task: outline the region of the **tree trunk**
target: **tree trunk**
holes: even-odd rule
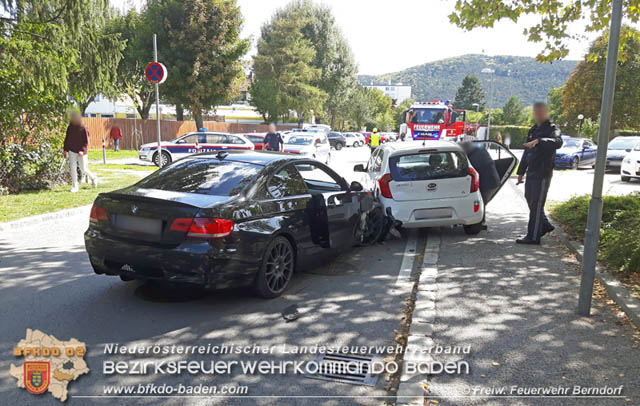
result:
[[[198,130],[204,126],[203,123],[202,112],[200,107],[192,106],[191,109],[194,121],[195,121],[196,125],[196,130]]]
[[[179,121],[184,121],[184,109],[182,104],[176,104],[176,120]]]
[[[335,126],[336,116],[336,112],[334,111],[332,112],[331,113],[331,121],[330,119],[331,125],[332,130]]]

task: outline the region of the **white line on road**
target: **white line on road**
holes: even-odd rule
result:
[[[396,287],[402,286],[410,282],[413,266],[415,259],[417,255],[416,251],[417,245],[417,233],[415,229],[411,229],[408,238],[404,252],[402,261],[398,276],[396,282]]]

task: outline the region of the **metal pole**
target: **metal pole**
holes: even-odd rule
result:
[[[611,118],[615,89],[615,84],[622,13],[622,0],[613,0],[605,74],[600,117],[601,117],[598,138],[598,146],[592,195],[589,206],[587,225],[585,232],[585,239],[578,311],[581,316],[589,316],[590,312],[599,240],[599,234],[602,212],[602,194],[608,139],[611,123]]]
[[[158,159],[159,167],[163,166],[162,152],[161,141],[161,126],[160,119],[159,96],[159,86],[157,82],[155,85],[155,98],[156,110],[157,132],[158,154]],[[157,47],[157,36],[154,32],[153,36],[153,40],[154,62],[158,62]]]

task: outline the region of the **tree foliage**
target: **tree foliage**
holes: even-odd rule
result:
[[[570,0],[566,1],[554,0],[514,0],[509,2],[489,0],[456,0],[455,10],[449,16],[450,22],[463,29],[470,30],[480,27],[491,28],[499,20],[506,19],[516,22],[524,15],[535,15],[539,19],[536,23],[524,29],[523,33],[531,42],[544,43],[544,49],[537,55],[537,60],[541,62],[550,62],[564,58],[569,54],[568,43],[572,40],[584,41],[585,37],[584,33],[571,34],[570,25],[575,22],[586,20],[585,31],[599,33],[608,30],[611,11],[611,0]],[[627,20],[636,24],[640,18],[640,4],[635,0],[628,0],[623,2],[623,14]],[[630,37],[623,37],[621,43],[622,49]]]
[[[522,124],[525,119],[524,114],[524,108],[520,103],[517,97],[513,96],[515,97],[511,97],[503,107],[503,116],[504,124],[513,125]]]
[[[562,127],[566,124],[563,120],[564,109],[563,111],[562,97],[564,90],[564,85],[560,87],[554,87],[549,91],[548,100],[548,109],[550,121],[559,125]]]
[[[456,92],[454,104],[455,107],[461,109],[466,109],[470,110],[476,108],[472,105],[475,103],[479,104],[481,109],[484,109],[485,103],[485,94],[480,83],[477,76],[473,75],[468,75],[463,78],[461,85]]]
[[[228,101],[239,94],[240,86],[244,79],[244,73],[240,58],[247,53],[249,41],[240,37],[242,16],[235,0],[150,0],[144,13],[144,25],[154,30],[158,36],[158,60],[166,65],[168,72],[168,79],[162,86],[162,93],[165,99],[175,104],[181,104],[190,109],[198,128],[203,126],[203,112]],[[146,41],[152,41],[151,36],[146,35]]]
[[[563,118],[570,127],[576,127],[578,123],[578,115],[582,114],[593,121],[598,121],[602,97],[606,56],[608,40],[608,35],[605,34],[593,42],[585,59],[578,64],[565,85],[562,96],[563,106]],[[612,129],[640,128],[640,115],[637,110],[640,105],[640,50],[640,31],[628,26],[623,26],[621,36],[627,39],[624,44],[618,63],[613,111],[612,116]]]

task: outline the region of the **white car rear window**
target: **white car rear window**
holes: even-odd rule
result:
[[[464,177],[469,175],[468,168],[468,161],[465,155],[461,152],[456,151],[442,152],[434,151],[432,152],[423,152],[412,154],[396,156],[392,156],[389,160],[390,173],[394,181],[414,181]]]

